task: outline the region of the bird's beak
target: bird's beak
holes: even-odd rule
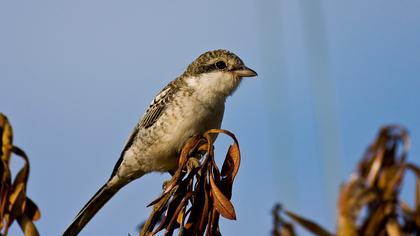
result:
[[[259,75],[255,71],[249,68],[244,65],[241,68],[233,70],[233,73],[238,76],[241,77],[253,77]]]

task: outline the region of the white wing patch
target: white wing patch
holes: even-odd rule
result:
[[[166,86],[153,100],[150,104],[149,107],[152,107],[155,103],[159,103],[159,101],[163,99],[168,93],[171,89],[171,87],[170,86]]]

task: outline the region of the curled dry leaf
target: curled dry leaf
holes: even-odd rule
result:
[[[240,155],[239,146],[236,137],[229,131],[218,129],[212,129],[201,135],[193,137],[186,142],[181,152],[179,160],[179,166],[175,173],[167,183],[161,196],[152,202],[153,210],[148,219],[140,231],[140,235],[144,235],[155,234],[165,229],[165,235],[172,235],[177,228],[180,235],[221,235],[219,229],[219,221],[220,215],[228,219],[235,219],[236,215],[233,205],[230,201],[232,193],[232,187],[234,179],[238,171],[240,163]],[[213,136],[219,134],[225,134],[229,136],[233,139],[233,144],[229,147],[221,172],[216,164],[215,160],[213,144]]]
[[[29,159],[23,150],[13,145],[13,135],[12,128],[6,117],[0,113],[0,139],[1,153],[0,172],[1,179],[0,188],[0,235],[8,235],[8,229],[16,219],[25,235],[40,235],[32,221],[40,219],[40,212],[35,203],[26,196],[26,190],[29,173]],[[9,167],[10,159],[12,153],[20,157],[24,160],[24,164],[12,182],[11,173]]]
[[[212,176],[210,176],[210,181],[211,191],[213,198],[213,202],[214,206],[221,215],[228,219],[235,220],[236,216],[233,205],[232,204],[228,199],[222,192],[218,187],[214,180]]]
[[[337,231],[336,235],[342,236],[353,235],[417,235],[420,230],[420,168],[414,164],[406,162],[407,156],[410,146],[410,142],[407,130],[399,126],[393,125],[384,127],[381,129],[375,141],[370,145],[359,163],[357,169],[352,175],[349,181],[342,186],[337,205],[338,209]],[[416,177],[416,191],[415,202],[411,205],[416,207],[412,208],[400,198],[403,181],[405,174],[409,171],[413,172]],[[323,230],[320,226],[289,211],[285,211],[290,218],[316,235],[328,235],[329,233]],[[282,232],[278,230],[275,232]]]

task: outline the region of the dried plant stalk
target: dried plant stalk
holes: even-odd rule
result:
[[[177,228],[180,235],[221,235],[218,224],[220,216],[232,220],[236,219],[236,214],[233,205],[230,201],[232,194],[232,185],[239,168],[240,162],[240,152],[237,140],[231,132],[219,129],[212,129],[201,135],[193,137],[186,143],[181,152],[179,160],[179,167],[171,179],[166,183],[165,188],[161,196],[152,202],[149,206],[154,205],[152,213],[142,228],[140,235],[153,235],[160,231],[165,230],[165,235],[172,235]],[[217,166],[214,158],[213,137],[218,134],[225,134],[229,136],[233,139],[233,143],[228,150],[221,171]]]
[[[384,126],[375,141],[370,145],[362,159],[359,163],[357,169],[352,175],[349,181],[342,186],[338,201],[338,210],[337,231],[336,235],[342,236],[363,235],[417,235],[420,231],[420,167],[406,161],[410,145],[410,142],[407,130],[399,126]],[[409,171],[413,172],[416,177],[416,192],[415,201],[412,208],[400,198],[404,175]],[[331,235],[325,229],[313,222],[286,210],[285,214],[315,235]],[[273,232],[280,232],[285,227],[280,223]],[[286,233],[273,233],[273,235],[291,235]],[[365,214],[361,215],[362,209],[365,209]]]
[[[29,173],[29,159],[23,150],[13,145],[13,135],[12,128],[6,117],[0,113],[0,141],[1,151],[0,174],[1,178],[0,189],[0,235],[7,236],[9,228],[15,220],[17,220],[22,230],[26,236],[37,236],[39,234],[33,222],[34,221],[40,219],[40,211],[34,202],[26,196],[26,190]],[[9,168],[10,159],[12,153],[20,157],[24,160],[24,166],[21,168],[12,182],[11,172]]]

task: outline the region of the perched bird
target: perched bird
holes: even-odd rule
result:
[[[185,142],[192,136],[203,133],[211,128],[220,128],[224,112],[226,98],[232,94],[238,87],[243,77],[253,77],[258,75],[255,71],[245,66],[242,60],[235,54],[226,50],[214,50],[202,54],[188,66],[185,72],[162,89],[152,102],[143,117],[135,127],[123,149],[121,155],[114,168],[110,178],[87,203],[76,216],[74,220],[62,235],[77,235],[89,221],[117,191],[130,182],[148,173],[157,171],[162,172],[176,170],[178,163],[178,155]]]

